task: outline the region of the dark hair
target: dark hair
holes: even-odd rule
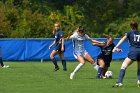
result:
[[[4,38],[5,37],[4,34],[0,34],[0,38]]]
[[[132,29],[133,30],[138,30],[138,23],[136,21],[132,21],[130,24],[130,26]]]
[[[81,26],[78,27],[78,32],[83,33],[85,32],[85,29]]]
[[[114,39],[112,35],[108,35],[107,37],[108,41],[110,38],[113,42]]]

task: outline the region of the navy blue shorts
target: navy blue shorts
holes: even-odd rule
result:
[[[97,58],[97,65],[98,63],[98,59],[103,59],[105,63],[106,68],[107,67],[110,67],[110,64],[112,60],[112,57],[103,55],[99,55]]]
[[[65,52],[65,45],[64,47],[64,51],[61,51],[61,46],[63,45],[59,44],[57,45],[56,45],[54,50],[55,50],[61,53],[64,52]]]
[[[140,63],[140,51],[130,51],[128,54],[128,58],[129,58],[134,61],[139,61]]]

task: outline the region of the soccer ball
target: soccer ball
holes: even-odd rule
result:
[[[108,78],[112,78],[113,74],[112,71],[108,71],[105,73],[105,77]]]

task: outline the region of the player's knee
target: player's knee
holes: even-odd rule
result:
[[[128,65],[129,64],[123,63],[121,67],[121,69],[127,69]]]
[[[103,62],[101,65],[100,63],[100,67],[104,67],[105,65]]]
[[[84,66],[85,62],[84,62],[79,62],[82,63]]]
[[[52,55],[50,55],[50,58],[53,59],[55,57]]]

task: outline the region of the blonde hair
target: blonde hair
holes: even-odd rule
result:
[[[59,28],[60,26],[60,22],[55,22],[54,25],[57,24],[58,24]],[[54,29],[53,32],[53,34],[57,31]]]

